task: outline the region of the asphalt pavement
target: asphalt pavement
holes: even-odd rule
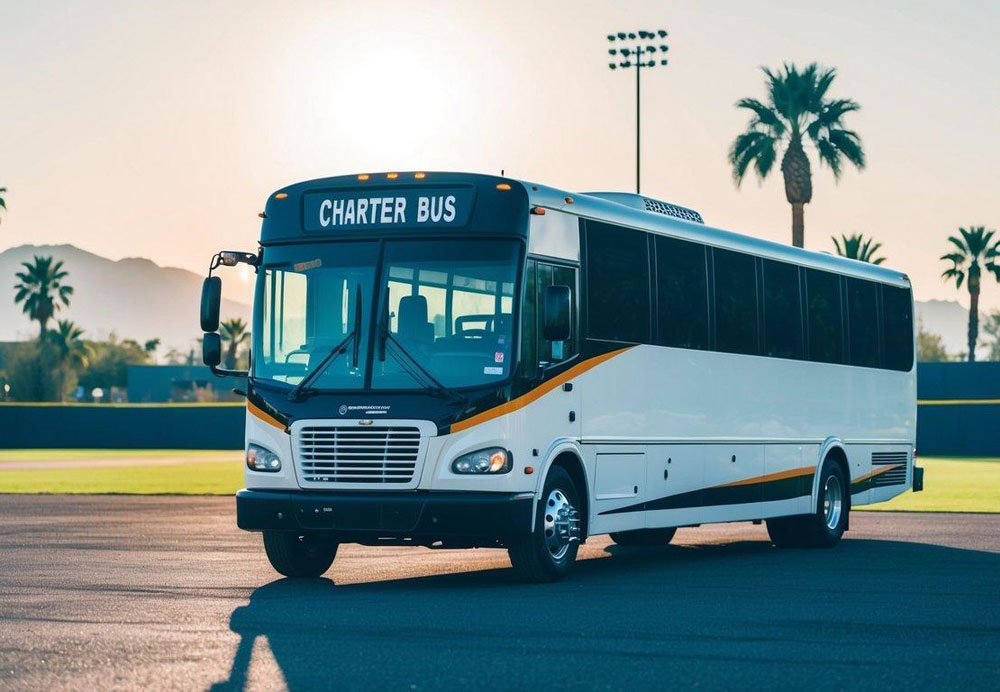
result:
[[[846,539],[833,550],[781,551],[770,546],[763,526],[736,524],[680,529],[673,545],[655,549],[617,548],[604,537],[588,541],[572,578],[558,584],[530,585],[515,582],[504,551],[436,551],[420,548],[343,546],[326,580],[282,580],[269,568],[257,535],[235,529],[233,498],[0,495],[0,689],[273,689],[277,687],[410,690],[467,688],[616,689],[696,687],[711,689],[1000,688],[1000,515],[855,513]]]

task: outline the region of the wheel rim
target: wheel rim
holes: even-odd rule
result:
[[[843,508],[843,492],[841,482],[837,476],[832,475],[827,478],[824,488],[824,514],[827,527],[831,530],[835,530],[839,524]]]
[[[546,501],[543,528],[546,547],[553,559],[560,560],[565,557],[572,543],[579,541],[581,531],[579,513],[562,490],[556,488],[551,491]]]

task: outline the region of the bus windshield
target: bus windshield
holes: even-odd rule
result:
[[[309,381],[309,390],[423,389],[433,380],[448,388],[473,387],[503,380],[511,373],[514,290],[517,274],[518,244],[514,241],[441,239],[416,241],[346,242],[270,247],[265,249],[263,265],[258,275],[254,325],[253,378],[296,385],[324,361],[332,349],[352,335],[343,351],[333,356]],[[375,276],[381,252],[381,276]],[[360,329],[354,327],[360,315]]]

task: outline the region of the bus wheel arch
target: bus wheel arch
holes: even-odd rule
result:
[[[847,510],[847,525],[845,530],[849,530],[849,524],[851,504],[851,492],[850,488],[851,478],[850,467],[846,451],[840,439],[831,438],[824,444],[816,470],[814,478],[814,488],[813,497],[814,503],[818,503],[822,491],[819,485],[823,467],[828,460],[838,464],[843,474],[847,484],[844,493],[844,500]]]
[[[544,486],[545,480],[552,468],[556,466],[562,467],[570,477],[577,489],[582,507],[580,507],[582,523],[582,537],[584,541],[589,534],[590,518],[590,489],[581,454],[573,445],[561,445],[553,451],[539,476],[536,497],[541,500],[540,495]]]

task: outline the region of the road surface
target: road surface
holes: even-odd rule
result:
[[[681,529],[672,546],[653,549],[618,549],[603,537],[586,543],[574,576],[555,585],[524,585],[514,581],[504,552],[344,546],[326,580],[281,580],[268,566],[257,536],[235,530],[233,498],[0,495],[0,689],[219,688],[332,688],[408,690],[470,688],[627,689],[675,686],[711,688],[939,688],[996,689],[1000,686],[1000,515],[855,513],[847,540],[834,550],[782,551],[769,546],[764,527],[740,524]]]

